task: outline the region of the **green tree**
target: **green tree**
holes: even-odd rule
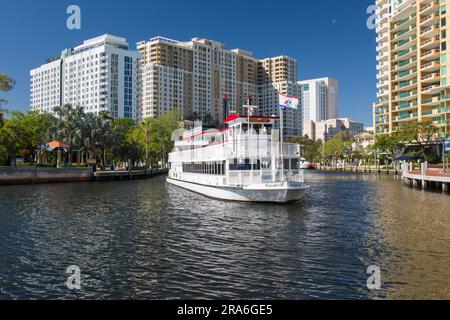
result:
[[[9,75],[4,74],[0,74],[0,91],[10,91],[14,88],[15,82],[16,81],[8,76]],[[3,127],[4,123],[4,114],[8,112],[8,110],[1,107],[7,103],[7,100],[4,99],[0,97],[0,128]]]
[[[352,141],[348,131],[342,131],[337,133],[334,137],[325,143],[324,149],[325,153],[325,157],[330,160],[333,159],[337,160],[346,158],[351,155],[352,149]]]
[[[390,155],[395,159],[403,153],[405,147],[405,143],[401,135],[397,133],[393,133],[395,134],[388,135],[384,135],[378,136],[376,142],[374,146],[374,149],[379,151],[384,152]]]
[[[292,138],[287,140],[287,142],[300,144],[302,147],[302,156],[308,161],[312,162],[316,162],[320,159],[321,155],[322,140],[315,141],[311,140],[306,134],[304,137]]]
[[[174,110],[169,112],[158,118],[148,118],[143,120],[140,125],[130,132],[128,139],[128,143],[138,143],[141,156],[149,166],[153,166],[159,162],[164,166],[167,161],[168,153],[172,151],[173,147],[172,134],[173,131],[181,127],[181,115],[178,110]]]
[[[405,141],[412,143],[416,145],[420,148],[421,153],[426,162],[435,148],[434,142],[438,128],[437,128],[430,119],[425,121],[421,121],[409,122],[400,127],[399,134],[399,138]]]

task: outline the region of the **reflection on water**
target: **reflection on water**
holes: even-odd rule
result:
[[[174,298],[271,298],[279,299],[350,298],[450,298],[450,204],[448,195],[409,189],[393,178],[343,174],[310,173],[306,176],[311,188],[302,202],[285,206],[249,204],[215,201],[166,184],[163,179],[109,183],[91,183],[4,187],[0,189],[0,298],[135,298],[139,299]],[[70,265],[79,265],[82,273],[82,291],[74,292],[67,289],[65,270]],[[367,267],[374,264],[381,267],[383,288],[376,293],[366,289]]]

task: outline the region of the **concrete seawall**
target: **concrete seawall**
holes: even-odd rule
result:
[[[61,169],[53,168],[27,167],[0,167],[0,185],[36,184],[41,183],[67,182],[82,181],[91,181],[93,178],[93,172],[92,168],[59,168]]]
[[[14,185],[37,184],[47,183],[68,182],[91,181],[115,181],[141,179],[147,179],[167,174],[169,170],[165,169],[144,170],[122,171],[99,171],[94,173],[92,168],[50,168],[28,167],[0,167],[0,185]]]

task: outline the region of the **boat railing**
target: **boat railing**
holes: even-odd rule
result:
[[[185,162],[208,161],[219,161],[227,159],[239,158],[243,159],[248,158],[256,159],[261,158],[274,157],[278,158],[281,157],[281,146],[279,142],[264,142],[259,140],[255,141],[248,140],[243,143],[234,144],[233,141],[201,148],[197,148],[183,151],[174,152],[169,155],[169,161],[174,162]],[[299,144],[285,143],[283,145],[283,156],[287,158],[293,158],[300,157],[300,148]]]

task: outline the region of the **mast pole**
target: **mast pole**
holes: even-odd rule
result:
[[[280,106],[280,148],[281,168],[281,178],[283,182],[284,180],[284,150],[283,146],[284,138],[284,108]]]

